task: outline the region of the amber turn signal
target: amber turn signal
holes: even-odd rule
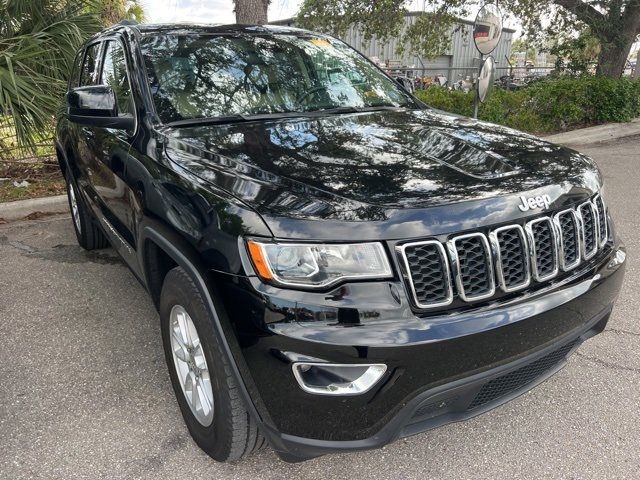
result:
[[[250,256],[253,264],[259,276],[264,280],[273,280],[273,275],[264,256],[264,252],[261,246],[257,243],[252,241],[248,241],[247,243]]]

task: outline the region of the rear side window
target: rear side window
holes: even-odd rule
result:
[[[106,45],[106,50],[102,69],[101,84],[111,86],[115,94],[118,106],[118,113],[121,114],[127,113],[134,114],[130,84],[128,77],[124,51],[120,43],[116,41],[109,41]]]
[[[100,46],[99,42],[87,47],[82,67],[80,81],[80,86],[97,85],[98,83],[98,57]]]

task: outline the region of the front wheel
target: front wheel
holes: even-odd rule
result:
[[[240,396],[239,388],[214,330],[213,318],[193,280],[182,268],[176,267],[167,274],[164,281],[160,301],[160,317],[165,356],[173,388],[185,422],[196,443],[209,455],[217,461],[237,460],[262,447],[266,443],[254,421],[248,413]]]
[[[67,173],[66,179],[67,193],[70,210],[71,212],[73,225],[77,240],[80,246],[87,250],[92,250],[106,248],[109,244],[105,235],[95,223],[93,218],[76,189],[76,187],[70,173]]]

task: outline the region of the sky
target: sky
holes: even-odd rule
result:
[[[149,23],[178,22],[221,23],[234,23],[233,0],[139,0],[145,10],[146,20]],[[268,17],[270,21],[293,17],[299,10],[302,0],[272,0],[268,13]],[[410,10],[422,10],[422,0],[412,0],[412,5],[408,6]]]
[[[140,0],[139,3],[143,6],[146,17],[146,22],[151,23],[180,22],[209,23],[235,23],[235,17],[232,0]],[[303,0],[272,0],[268,13],[269,22],[292,17],[296,15]],[[520,35],[520,23],[512,19],[508,19],[503,26],[517,29],[516,37]],[[423,10],[423,0],[412,0],[408,10]]]
[[[217,23],[235,23],[232,0],[142,0],[139,2],[143,5],[147,23],[180,22]],[[298,0],[272,0],[268,14],[269,20],[275,20],[292,17],[296,14],[302,1]]]

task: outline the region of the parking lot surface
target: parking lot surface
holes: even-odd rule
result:
[[[584,344],[557,375],[523,396],[485,415],[402,440],[377,451],[327,456],[299,464],[284,464],[268,449],[236,464],[217,464],[198,449],[185,428],[170,385],[161,345],[158,316],[147,294],[112,251],[86,252],[77,246],[68,214],[0,225],[0,479],[211,479],[331,479],[520,478],[605,479],[640,478],[640,162],[640,136],[580,149],[597,160],[606,178],[605,198],[613,211],[618,230],[629,248],[626,282],[607,331]]]

